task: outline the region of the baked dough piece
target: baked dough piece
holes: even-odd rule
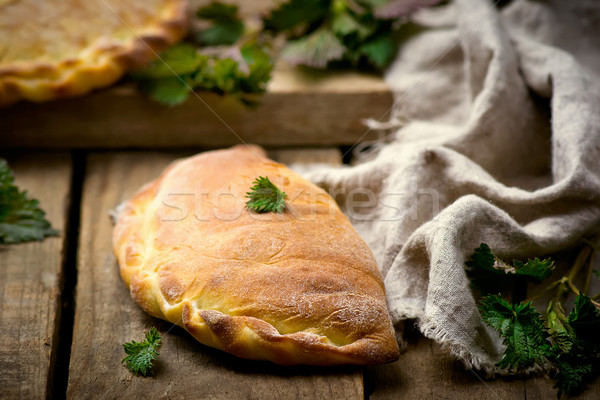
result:
[[[130,289],[132,297],[147,313],[183,327],[201,343],[221,349],[244,358],[269,360],[282,364],[334,365],[339,364],[372,364],[392,361],[398,357],[398,349],[387,309],[382,279],[371,252],[328,194],[281,164],[265,158],[263,150],[255,146],[238,146],[231,149],[208,152],[172,163],[159,178],[140,189],[121,209],[114,232],[113,244],[123,280]],[[245,209],[245,195],[258,175],[266,176],[288,195],[285,212],[260,214]]]
[[[154,52],[162,49],[180,39],[187,30],[186,0],[0,0],[0,107],[23,99],[39,102],[57,98],[74,96],[86,93],[93,89],[109,85],[121,77],[126,69],[146,62],[154,57]]]

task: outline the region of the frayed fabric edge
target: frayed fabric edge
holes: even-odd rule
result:
[[[424,322],[420,320],[418,325],[423,335],[428,338],[433,340],[441,345],[443,349],[448,351],[455,357],[462,362],[466,369],[472,369],[481,370],[486,373],[486,377],[490,378],[498,376],[527,376],[540,373],[546,373],[551,369],[550,365],[539,366],[535,365],[517,373],[511,372],[498,367],[494,363],[484,359],[471,351],[465,346],[453,340],[449,339],[449,334],[441,328],[430,322]]]

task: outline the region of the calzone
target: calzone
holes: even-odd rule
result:
[[[262,149],[256,146],[238,146],[230,149],[207,152],[174,162],[155,180],[145,185],[121,207],[114,231],[113,244],[121,275],[135,302],[151,315],[181,326],[200,342],[243,358],[265,360],[286,365],[299,364],[320,365],[384,363],[398,358],[398,347],[387,309],[382,278],[371,252],[329,195],[324,191],[284,166],[266,158]],[[283,212],[257,213],[246,208],[246,194],[258,176],[267,177],[287,195]]]

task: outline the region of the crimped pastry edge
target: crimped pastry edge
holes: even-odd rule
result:
[[[127,69],[142,65],[154,58],[155,52],[160,51],[184,37],[188,27],[187,0],[177,0],[171,2],[155,25],[140,33],[137,37],[123,45],[104,48],[100,46],[87,48],[75,59],[70,59],[54,64],[46,62],[34,62],[18,65],[0,66],[0,107],[9,105],[22,100],[28,100],[34,102],[43,102],[53,99],[73,97],[87,93],[92,90],[110,85],[119,79]]]

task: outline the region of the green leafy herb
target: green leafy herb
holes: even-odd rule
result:
[[[5,160],[0,159],[0,244],[13,244],[32,241],[40,241],[49,236],[55,236],[59,233],[52,229],[50,224],[45,218],[45,212],[39,208],[39,204],[38,200],[28,198],[26,191],[20,191],[14,183],[14,177]]]
[[[341,42],[330,30],[321,29],[311,33],[307,36],[293,41],[290,41],[282,51],[281,58],[292,64],[300,64],[320,68],[325,68],[330,61],[337,60],[341,60],[346,49]]]
[[[195,15],[208,27],[187,38],[185,43],[179,44],[163,52],[158,60],[129,74],[144,94],[153,100],[171,106],[183,103],[192,91],[208,91],[223,95],[233,95],[247,105],[256,105],[259,95],[264,93],[273,69],[272,47],[279,48],[273,34],[285,36],[286,41],[278,56],[289,63],[321,68],[329,66],[356,66],[383,69],[391,62],[397,50],[397,35],[410,31],[411,23],[401,23],[397,17],[414,11],[418,8],[438,2],[434,0],[418,0],[402,1],[388,9],[382,9],[390,0],[290,0],[283,3],[262,20],[264,29],[260,30],[247,29],[240,17],[236,5],[213,2],[199,9]]]
[[[536,282],[540,282],[550,276],[554,268],[554,262],[550,259],[540,260],[539,258],[531,259],[524,263],[514,259],[512,266],[495,257],[488,245],[483,242],[474,252],[470,259],[466,263],[467,268],[466,271],[474,288],[485,294],[500,292],[502,288],[509,284],[514,277],[522,277]]]
[[[600,305],[590,297],[580,292],[574,285],[573,281],[584,265],[590,254],[589,248],[585,248],[580,254],[568,274],[551,284],[539,293],[546,294],[555,292],[554,296],[549,300],[545,316],[545,325],[543,316],[535,309],[530,300],[513,305],[498,295],[487,296],[482,299],[479,310],[483,321],[498,331],[506,347],[502,359],[497,365],[513,372],[519,372],[534,366],[548,370],[555,381],[558,396],[575,394],[580,391],[586,382],[598,374],[600,359]],[[478,282],[480,287],[489,285],[489,280],[521,274],[539,282],[549,276],[554,266],[553,261],[534,259],[522,264],[516,260],[513,266],[506,265],[495,257],[487,245],[482,244],[467,263],[470,277]],[[570,292],[577,295],[571,311],[567,317],[562,304]],[[592,273],[592,264],[588,263],[588,274]],[[505,279],[503,283],[511,283]]]
[[[597,308],[592,302],[591,298],[581,293],[576,299],[572,311],[569,315],[567,321],[572,330],[576,340],[575,344],[579,346],[582,350],[594,353],[600,352],[600,313]]]
[[[299,64],[313,67],[324,68],[333,63],[337,65],[369,66],[378,69],[383,69],[390,63],[396,53],[398,45],[395,38],[406,27],[397,18],[413,12],[420,8],[440,1],[431,0],[413,0],[385,8],[389,0],[365,0],[357,2],[346,0],[312,0],[308,1],[292,0],[282,4],[264,21],[265,27],[276,32],[283,32],[288,36],[289,40],[281,52],[281,58],[292,64]]]
[[[148,80],[140,81],[139,86],[140,90],[153,100],[171,106],[183,103],[187,98],[189,90],[189,80],[187,77],[174,76],[170,77]]]
[[[360,54],[366,56],[370,63],[374,65],[378,68],[384,68],[393,58],[397,50],[397,45],[391,37],[385,36],[381,36],[375,38],[361,46],[359,49]]]
[[[327,14],[331,1],[325,0],[291,0],[281,4],[279,8],[274,10],[264,21],[265,28],[276,31],[283,31],[291,29],[303,24],[306,25],[324,18]]]
[[[574,394],[581,390],[586,378],[588,378],[594,371],[594,366],[590,363],[588,358],[569,357],[561,354],[556,361],[557,372],[554,376],[555,382],[554,388],[558,388],[557,397],[559,398],[564,394]]]
[[[514,370],[525,369],[536,363],[542,363],[551,346],[547,340],[548,335],[541,319],[541,314],[529,303],[523,303],[515,305],[509,303],[497,295],[491,295],[484,298],[481,303],[480,310],[482,320],[499,332],[507,347],[501,360],[497,366]]]
[[[221,45],[231,45],[238,41],[244,32],[244,25],[238,16],[238,7],[235,5],[229,5],[217,2],[214,2],[198,10],[197,15],[200,19],[208,20],[213,22],[213,26],[210,28],[201,32],[198,36],[199,41],[204,44],[212,46]]]
[[[264,93],[273,67],[272,59],[263,47],[256,44],[249,43],[241,48],[232,48],[222,49],[220,53],[208,54],[200,53],[193,45],[183,43],[174,46],[161,54],[160,59],[155,61],[148,66],[133,72],[131,76],[136,80],[140,89],[150,98],[167,105],[175,105],[184,102],[189,95],[190,89],[211,91],[221,95],[235,95],[243,102],[247,104],[255,104],[254,95]]]
[[[284,201],[288,196],[278,188],[266,177],[259,176],[253,183],[253,185],[247,193],[245,197],[249,199],[246,203],[247,208],[259,213],[272,212],[276,212],[281,213],[285,207]]]
[[[154,326],[145,334],[145,340],[141,342],[132,341],[122,345],[127,356],[121,361],[134,373],[138,375],[145,376],[153,375],[153,361],[156,360],[159,355],[158,349],[161,347],[162,341],[159,333]]]

